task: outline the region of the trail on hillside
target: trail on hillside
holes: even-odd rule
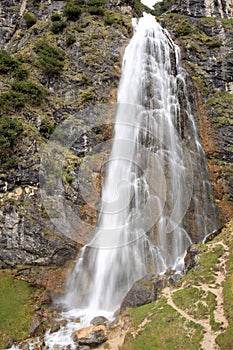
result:
[[[220,347],[216,344],[216,340],[217,336],[225,330],[228,326],[228,322],[225,316],[223,306],[223,288],[222,284],[226,276],[226,264],[227,258],[229,254],[229,249],[222,241],[208,245],[210,249],[220,244],[223,246],[225,253],[219,258],[219,262],[217,265],[218,271],[215,272],[215,283],[208,285],[209,284],[199,282],[199,286],[193,285],[193,287],[206,292],[210,292],[215,295],[217,304],[214,311],[214,318],[215,322],[222,324],[219,330],[215,331],[212,328],[210,322],[210,314],[207,319],[197,319],[191,316],[185,311],[177,306],[173,300],[172,295],[176,292],[184,288],[184,286],[175,289],[167,287],[163,290],[163,294],[166,298],[168,304],[187,320],[198,324],[203,327],[203,338],[201,342],[201,346],[203,350],[220,350]]]

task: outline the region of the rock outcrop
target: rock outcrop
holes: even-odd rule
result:
[[[185,1],[179,0],[174,0],[175,5],[172,8],[173,11],[178,11],[183,14],[186,15],[194,17],[214,17],[231,18],[233,15],[233,5],[231,0],[221,0],[217,1],[211,0],[183,0]]]
[[[26,0],[18,1],[1,1],[0,8],[0,48],[7,51],[1,51],[5,65],[0,68],[1,79],[0,92],[0,113],[7,116],[1,120],[0,128],[12,121],[12,133],[4,135],[4,148],[1,148],[0,181],[0,267],[7,267],[19,264],[40,265],[61,265],[76,255],[78,248],[88,239],[95,224],[101,178],[99,173],[100,165],[96,159],[96,154],[103,154],[100,164],[106,155],[109,146],[103,151],[98,145],[111,138],[111,113],[109,105],[95,110],[93,106],[115,101],[115,87],[119,78],[121,51],[131,32],[130,18],[115,8],[124,4],[113,4],[104,9],[99,5],[98,13],[91,13],[92,8],[84,2],[80,6],[82,14],[78,12],[77,18],[71,19],[64,16],[65,1]],[[57,169],[51,168],[56,175],[54,180],[49,178],[42,165],[43,154],[48,153],[48,141],[57,126],[61,125],[58,131],[60,136],[64,130],[64,121],[75,120],[77,135],[72,140],[72,150],[66,152],[66,158],[61,160]],[[54,157],[51,153],[48,166],[54,167]],[[44,199],[41,189],[44,185],[48,190]],[[80,166],[85,156],[86,161],[80,172]],[[79,226],[77,218],[85,224]],[[50,201],[50,207],[46,206],[46,200]],[[36,90],[32,97],[32,87]],[[80,187],[85,181],[85,186]]]

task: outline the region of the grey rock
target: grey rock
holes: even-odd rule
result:
[[[135,282],[129,291],[124,298],[121,304],[120,308],[120,312],[123,312],[126,308],[131,307],[135,307],[150,303],[151,302],[157,299],[157,293],[165,287],[167,283],[167,277],[163,276],[153,275],[146,275],[146,276],[138,281]]]

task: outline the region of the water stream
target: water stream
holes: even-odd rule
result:
[[[122,66],[122,72],[117,99],[118,106],[116,116],[113,147],[108,162],[107,173],[102,191],[100,212],[95,235],[92,241],[83,248],[81,256],[68,279],[66,292],[61,302],[69,309],[60,316],[69,320],[68,325],[56,333],[46,335],[46,344],[50,350],[56,344],[64,347],[69,344],[71,349],[76,349],[71,337],[74,329],[78,328],[73,319],[81,317],[80,327],[88,325],[93,317],[102,315],[112,320],[124,296],[135,281],[150,272],[161,274],[170,268],[178,272],[184,268],[183,260],[187,247],[193,242],[201,241],[206,235],[215,230],[214,206],[211,199],[211,188],[203,149],[199,141],[194,117],[189,99],[191,95],[186,82],[186,73],[180,62],[180,50],[174,43],[167,31],[163,29],[153,16],[145,14],[138,22],[134,21],[135,33],[125,51]]]

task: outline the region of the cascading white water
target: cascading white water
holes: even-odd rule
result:
[[[118,107],[116,115],[115,134],[111,153],[109,158],[106,177],[102,192],[101,209],[95,236],[91,242],[83,248],[81,256],[67,282],[67,291],[62,301],[71,311],[65,315],[83,315],[87,323],[95,316],[103,315],[111,318],[127,292],[134,282],[150,272],[163,274],[169,267],[180,272],[183,268],[183,257],[188,246],[194,241],[200,241],[210,232],[215,229],[214,218],[214,206],[210,199],[211,187],[209,183],[204,153],[197,137],[197,132],[188,97],[185,72],[181,66],[179,49],[173,42],[167,31],[162,28],[151,15],[145,14],[135,25],[135,33],[125,51],[123,60],[122,75],[117,97]],[[55,342],[61,343],[62,334],[48,335],[46,344],[49,346]]]

